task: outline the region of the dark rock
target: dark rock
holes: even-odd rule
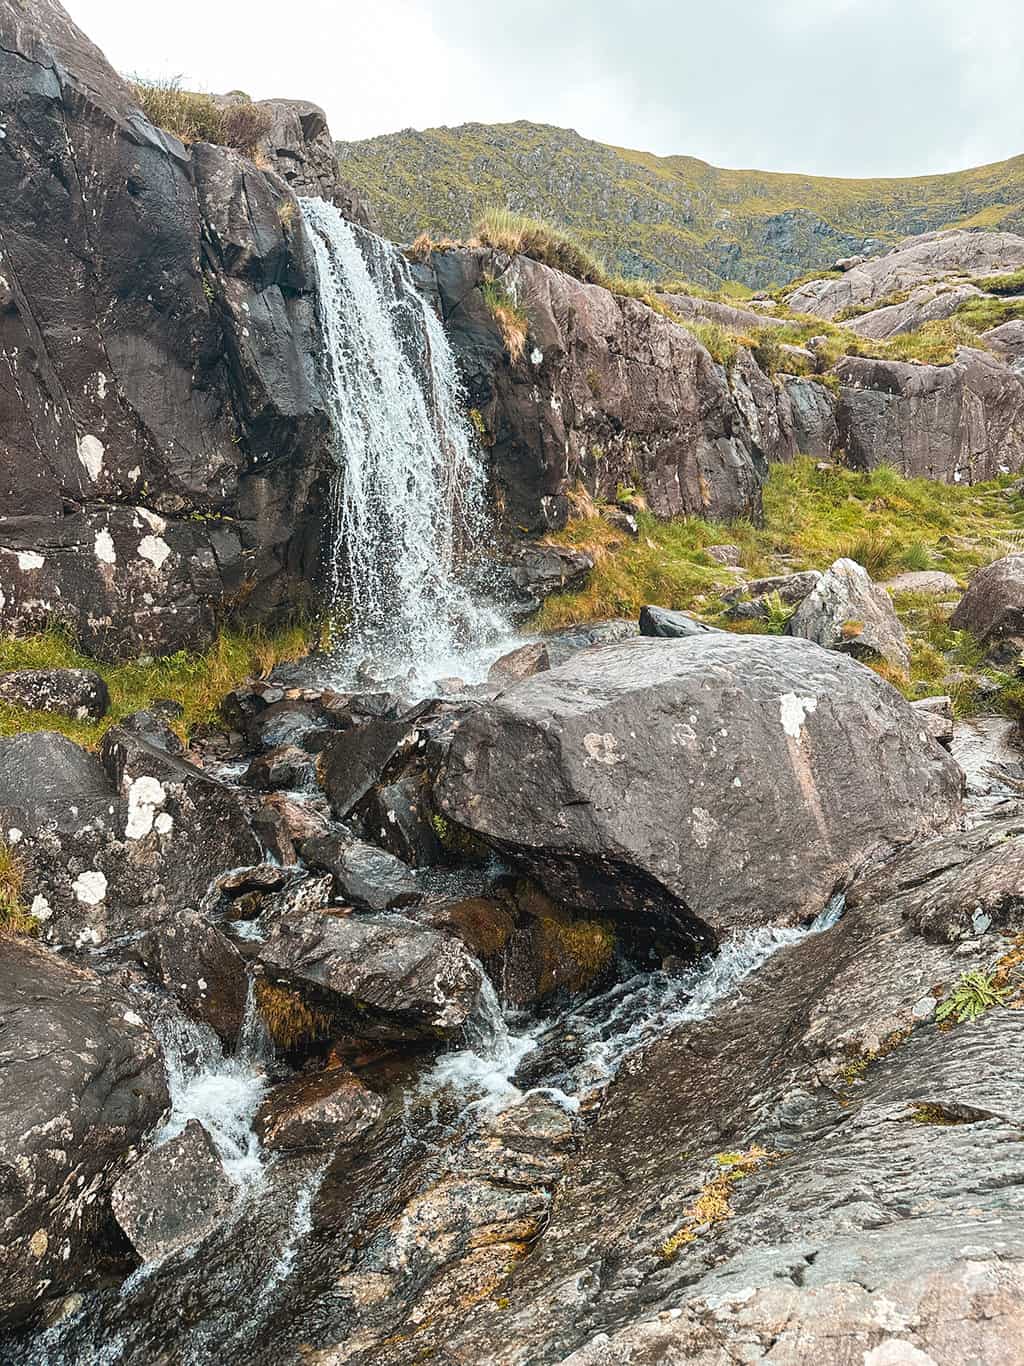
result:
[[[199,1121],[191,1119],[180,1134],[151,1149],[120,1178],[112,1193],[111,1203],[115,1217],[143,1261],[162,1259],[174,1251],[198,1242],[222,1220],[232,1205],[233,1188],[210,1137]]]
[[[782,381],[791,409],[794,444],[798,452],[820,460],[828,460],[840,445],[836,418],[836,399],[825,385],[812,379],[786,376]]]
[[[757,416],[764,445],[758,446],[728,377],[691,332],[635,299],[617,296],[523,257],[510,258],[483,249],[434,252],[421,271],[436,297],[466,379],[469,400],[485,429],[496,493],[508,527],[541,533],[561,526],[568,515],[568,489],[580,481],[598,501],[614,502],[619,485],[639,484],[653,513],[661,518],[688,513],[726,522],[740,516],[760,517],[760,491],[778,428],[774,389],[744,352],[751,369],[739,383],[767,383],[771,410]],[[481,290],[486,280],[496,280],[517,299],[529,299],[530,332],[523,356],[512,362]]]
[[[259,151],[297,196],[321,198],[334,203],[348,219],[366,228],[373,228],[368,206],[362,196],[340,178],[336,152],[324,111],[310,101],[270,99],[257,102],[256,108],[266,113],[269,126],[259,141]]]
[[[320,762],[321,781],[337,819],[345,819],[376,783],[382,780],[389,766],[397,759],[411,752],[418,741],[417,718],[414,714],[405,720],[372,720],[346,731],[340,732],[325,745]]]
[[[304,993],[312,992],[317,1005],[348,1014],[348,1026],[357,1037],[408,1040],[454,1037],[474,1012],[482,981],[481,971],[460,942],[395,915],[340,916],[316,912],[288,917],[276,923],[258,952],[268,976]]]
[[[267,863],[260,863],[254,866],[236,868],[216,880],[217,889],[224,897],[233,898],[255,891],[261,893],[280,891],[292,881],[294,875],[284,868]]]
[[[616,529],[635,539],[639,536],[639,524],[635,516],[630,512],[621,507],[605,505],[601,507],[600,512],[603,519]]]
[[[266,791],[276,791],[282,789],[307,789],[316,787],[317,773],[315,758],[306,751],[291,744],[282,744],[253,759],[249,765],[241,781],[247,786]]]
[[[0,940],[0,1239],[0,1324],[8,1327],[104,1272],[104,1262],[125,1263],[111,1248],[108,1194],[147,1131],[160,1119],[169,1101],[157,1042],[125,999],[93,974],[71,966],[35,943],[8,938]]]
[[[803,637],[829,649],[840,651],[858,659],[884,660],[905,676],[909,671],[909,648],[905,632],[885,591],[873,582],[863,567],[849,559],[840,559],[824,574],[811,592],[800,604],[786,625],[787,635]]]
[[[721,633],[719,629],[708,625],[685,613],[654,606],[646,606],[641,609],[639,620],[639,632],[642,637],[682,638]]]
[[[200,914],[186,910],[144,934],[135,951],[151,978],[166,988],[191,1018],[209,1025],[227,1048],[233,1048],[239,1039],[246,1002],[248,979],[244,963],[236,948]]]
[[[309,802],[291,800],[282,793],[276,792],[266,798],[252,817],[253,829],[263,845],[281,864],[290,865],[296,863],[298,848],[306,841],[325,835],[329,824],[327,814]]]
[[[896,691],[855,662],[795,638],[715,635],[678,641],[640,639],[590,652],[508,690],[459,720],[435,790],[440,810],[535,876],[552,896],[567,905],[630,918],[645,915],[718,931],[742,924],[795,923],[815,914],[869,854],[947,827],[959,814],[963,775],[949,757],[920,735],[920,722]]]
[[[4,837],[9,845],[16,845],[22,836],[35,834],[46,826],[60,831],[74,830],[97,816],[109,814],[114,801],[114,795],[102,766],[97,758],[58,733],[43,731],[0,738],[0,816]]]
[[[489,681],[507,684],[532,676],[549,668],[550,664],[548,647],[543,641],[527,643],[499,658],[490,668],[488,675]]]
[[[430,803],[427,775],[421,772],[410,771],[391,784],[374,787],[358,809],[360,824],[367,838],[412,867],[425,867],[445,861],[445,852],[438,838]]]
[[[764,601],[777,594],[784,604],[795,606],[802,602],[819,583],[821,576],[817,571],[804,571],[791,574],[755,579],[726,591],[722,597],[731,604],[729,615],[737,619],[758,617],[764,614]]]
[[[0,674],[0,701],[25,708],[53,712],[76,719],[99,718],[106,714],[109,704],[109,694],[106,684],[97,673],[83,669],[25,669]]]
[[[265,1147],[271,1151],[334,1150],[343,1145],[352,1145],[378,1121],[383,1108],[382,1100],[344,1067],[332,1067],[311,1076],[304,1076],[274,1088],[262,1104],[255,1118],[254,1127]]]
[[[967,590],[950,619],[952,629],[967,631],[988,648],[989,652],[1010,659],[1019,656],[1024,638],[1024,554],[1004,556],[972,574]]]
[[[547,597],[557,593],[577,591],[584,586],[593,568],[593,558],[586,553],[559,546],[547,545],[526,545],[517,549],[508,561],[498,568],[508,584],[509,608],[517,619],[525,619],[537,611]]]
[[[1024,443],[1020,436],[1018,415],[1024,405],[1024,379],[990,353],[962,346],[951,365],[923,365],[845,356],[834,369],[841,385],[838,420],[841,445],[852,467],[867,470],[891,461],[905,476],[921,476],[949,483],[973,483],[993,479],[1006,472],[1019,470],[1024,462]]]
[[[311,868],[331,872],[335,896],[342,903],[364,909],[380,911],[411,905],[422,899],[424,893],[414,871],[391,853],[348,836],[331,834],[305,841],[301,850],[303,860]]]
[[[574,654],[595,645],[634,638],[638,635],[637,621],[630,619],[612,619],[607,621],[568,627],[549,634],[544,638],[548,651],[550,668],[563,663]]]

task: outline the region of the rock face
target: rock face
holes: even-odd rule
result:
[[[1024,555],[1009,555],[979,570],[972,576],[967,590],[954,612],[950,622],[952,628],[966,630],[991,649],[1007,657],[1016,656],[1024,645]]]
[[[381,1099],[344,1067],[333,1067],[309,1077],[302,1077],[274,1089],[261,1106],[255,1120],[255,1128],[265,1146],[272,1151],[315,1150],[321,1148],[335,1149],[340,1145],[351,1145],[374,1126],[384,1108]]]
[[[360,193],[340,179],[336,153],[323,108],[309,101],[273,99],[258,101],[258,108],[266,112],[269,122],[267,132],[259,139],[258,149],[297,196],[322,198],[335,204],[347,219],[373,230],[368,208]]]
[[[981,296],[982,291],[971,285],[946,286],[929,284],[913,290],[904,302],[883,307],[846,321],[843,326],[861,336],[877,340],[882,340],[917,330],[927,322],[943,320],[953,315],[968,299]]]
[[[658,315],[642,303],[581,282],[521,256],[511,259],[481,250],[435,252],[419,272],[425,287],[435,292],[489,448],[498,501],[509,525],[537,531],[560,527],[567,515],[566,491],[580,479],[592,493],[610,500],[619,484],[640,481],[653,511],[660,517],[694,512],[721,520],[760,515],[760,491],[767,454],[755,438],[724,371],[686,329]],[[499,326],[489,310],[481,288],[487,277],[524,309],[530,325],[523,355],[510,361]]]
[[[865,569],[851,559],[840,559],[834,563],[800,604],[786,625],[787,634],[802,637],[830,649],[837,650],[863,660],[885,660],[905,676],[909,670],[909,649],[904,629],[885,590],[873,582]]]
[[[511,689],[460,721],[436,791],[443,811],[536,875],[549,892],[568,905],[628,916],[650,914],[699,922],[718,932],[739,925],[797,922],[816,913],[871,852],[944,827],[958,816],[962,779],[958,767],[924,735],[919,721],[895,691],[857,663],[798,639],[717,635],[679,641],[638,640],[593,651]]]
[[[787,302],[793,310],[833,320],[842,310],[874,303],[897,291],[912,290],[930,282],[956,276],[980,276],[1013,271],[1024,265],[1024,237],[1005,232],[975,232],[955,229],[949,231],[928,233],[908,238],[886,253],[869,258],[845,271],[839,279],[814,279],[788,295]]]
[[[1016,319],[999,325],[982,334],[982,338],[989,347],[1009,363],[1016,364],[1024,359],[1024,320]]]
[[[819,459],[829,459],[839,445],[834,397],[825,385],[813,380],[786,376],[783,380],[783,389],[789,402],[794,446],[797,452]]]
[[[352,1029],[359,1037],[393,1039],[441,1038],[453,1035],[467,1022],[475,1007],[482,982],[480,968],[458,941],[394,915],[338,915],[318,912],[289,916],[277,923],[258,953],[267,973],[302,991],[310,991],[323,1008],[352,1012]]]
[[[109,1247],[108,1196],[127,1159],[167,1107],[167,1093],[158,1045],[128,1003],[95,975],[70,966],[38,946],[22,940],[0,939],[0,1284],[0,1326],[8,1326],[102,1270],[102,1250]]]
[[[143,1261],[151,1261],[196,1242],[217,1225],[231,1207],[233,1190],[210,1136],[199,1122],[191,1119],[179,1135],[154,1148],[124,1174],[114,1188],[111,1203],[116,1218]]]
[[[0,700],[12,705],[59,714],[77,719],[99,718],[106,714],[109,704],[109,694],[105,681],[93,671],[84,669],[23,669],[0,674]]]
[[[1024,380],[992,354],[962,347],[951,365],[935,366],[845,356],[834,369],[842,387],[837,415],[840,443],[854,468],[870,469],[885,461],[894,464],[905,476],[921,476],[948,482],[980,482],[1020,468],[1024,462]]]
[[[701,622],[689,614],[649,605],[642,608],[639,619],[639,632],[641,636],[663,638],[684,638],[716,633],[719,629]]]
[[[129,90],[54,0],[2,1],[0,76],[8,107],[0,180],[0,228],[5,242],[0,329],[0,418],[6,435],[0,469],[0,628],[18,632],[63,621],[92,653],[110,657],[203,644],[228,600],[243,599],[264,616],[307,599],[319,559],[320,501],[326,484],[325,418],[315,376],[316,334],[311,261],[295,200],[285,182],[228,149],[201,144],[189,149],[145,120]]]

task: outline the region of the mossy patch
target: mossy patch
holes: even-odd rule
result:
[[[780,1155],[755,1144],[743,1152],[721,1152],[715,1156],[716,1170],[704,1184],[700,1192],[684,1213],[682,1227],[661,1245],[661,1256],[668,1261],[674,1260],[683,1247],[694,1242],[728,1219],[732,1213],[732,1199],[736,1185],[752,1173],[763,1168],[776,1159]]]
[[[261,1017],[275,1045],[287,1052],[330,1037],[333,1020],[329,1013],[310,1008],[298,993],[288,988],[261,979],[255,986],[256,1004]]]

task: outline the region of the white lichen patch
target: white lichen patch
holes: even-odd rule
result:
[[[53,911],[47,899],[42,894],[37,894],[34,898],[29,909],[29,914],[40,922],[44,922],[52,917]]]
[[[128,794],[128,815],[125,832],[125,838],[132,840],[143,838],[150,833],[153,828],[155,815],[158,808],[162,807],[166,799],[166,793],[162,784],[155,778],[149,775],[143,775],[132,781]]]
[[[108,529],[104,528],[97,532],[94,541],[94,553],[97,560],[101,563],[112,565],[116,565],[116,551],[112,538]]]
[[[35,552],[25,551],[17,554],[19,568],[23,571],[30,571],[42,568],[45,562],[44,557]]]
[[[141,1017],[133,1011],[129,1010],[124,1013],[123,1018],[125,1022],[134,1027],[140,1027],[144,1024]]]
[[[72,889],[78,901],[84,905],[94,906],[99,904],[105,899],[107,888],[107,879],[101,871],[95,870],[88,870],[81,873],[72,884]]]
[[[159,570],[171,552],[169,546],[161,537],[154,535],[146,535],[141,541],[138,547],[138,552],[141,557],[149,561],[155,569]]]
[[[77,446],[78,456],[80,461],[92,480],[96,481],[102,471],[105,448],[102,442],[94,435],[87,434],[78,439]]]
[[[800,738],[806,717],[816,710],[818,698],[814,697],[800,697],[793,693],[786,693],[780,699],[780,717],[783,728],[787,735],[796,739]]]
[[[166,531],[167,525],[166,520],[148,509],[139,506],[136,510],[140,518],[145,520],[151,531],[158,535],[162,535]],[[136,476],[139,471],[135,471]]]
[[[535,346],[532,350],[530,359],[534,366],[538,366],[542,363],[544,358],[542,350],[538,347]]]
[[[618,742],[615,736],[609,733],[589,733],[583,737],[584,748],[588,756],[598,762],[612,767],[623,760],[624,756],[618,752]]]
[[[161,812],[155,817],[154,826],[158,834],[165,836],[170,834],[173,829],[173,817],[167,812]]]
[[[699,807],[694,807],[692,811],[692,819],[691,826],[695,843],[702,849],[707,848],[711,840],[718,828],[718,824],[706,809]]]

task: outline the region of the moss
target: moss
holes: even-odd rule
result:
[[[436,812],[431,815],[430,819],[433,830],[444,850],[459,860],[474,863],[486,862],[491,856],[492,850],[476,833]]]
[[[694,1242],[728,1219],[732,1213],[732,1198],[736,1185],[748,1175],[764,1167],[777,1158],[778,1154],[756,1145],[743,1152],[722,1152],[715,1156],[716,1172],[706,1181],[698,1195],[684,1213],[682,1227],[661,1245],[661,1254],[665,1260],[672,1261],[683,1247]]]
[[[537,957],[540,969],[539,990],[543,996],[560,988],[576,993],[593,984],[610,968],[614,959],[616,939],[610,922],[594,920],[563,920],[550,916],[543,916],[536,921]]]
[[[271,632],[256,628],[223,632],[209,650],[201,653],[180,652],[165,657],[118,664],[102,664],[82,654],[62,631],[54,630],[28,637],[0,639],[0,671],[28,668],[92,668],[107,682],[111,703],[107,716],[97,721],[80,721],[45,712],[0,705],[0,735],[11,735],[23,731],[56,730],[88,748],[95,748],[108,727],[157,699],[169,699],[183,706],[183,716],[172,724],[184,741],[197,726],[219,724],[219,706],[224,695],[254,675],[266,674],[279,662],[300,657],[308,651],[310,640],[307,628],[298,626]]]
[[[911,1122],[921,1125],[948,1127],[974,1122],[972,1119],[957,1114],[940,1105],[934,1104],[918,1104],[910,1116]]]
[[[287,1052],[326,1038],[331,1034],[332,1018],[328,1013],[311,1009],[295,991],[261,980],[256,985],[256,1003],[261,1017],[275,1045]]]

